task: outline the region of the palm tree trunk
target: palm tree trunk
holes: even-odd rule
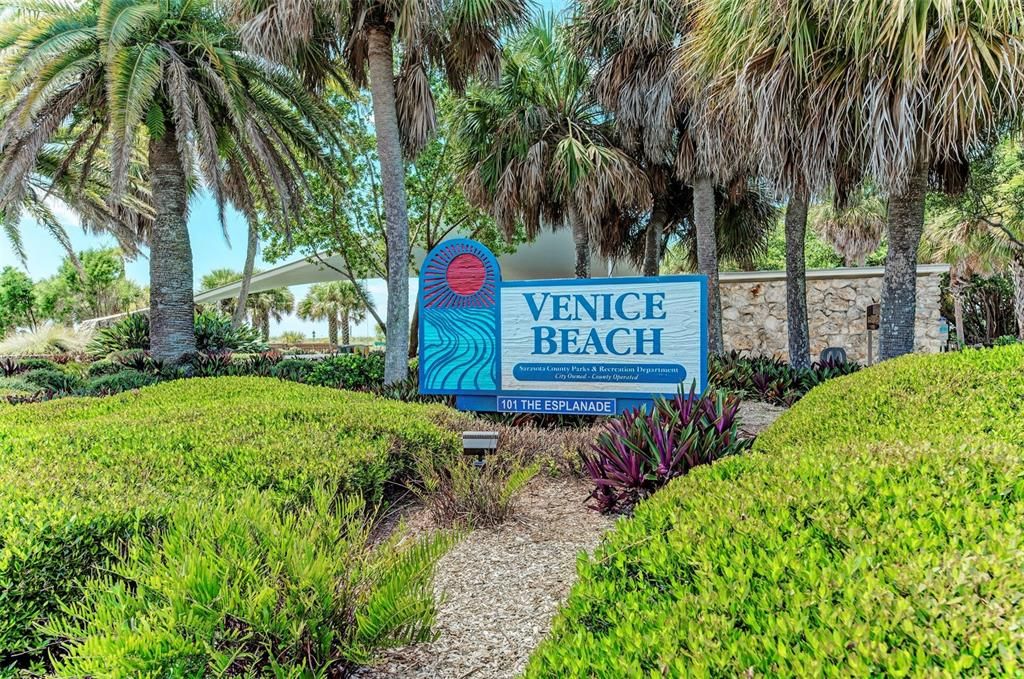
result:
[[[409,336],[409,358],[415,358],[418,354],[418,330],[420,310],[419,299],[417,298],[414,302],[414,308],[411,326]]]
[[[953,272],[951,270],[949,290],[953,303],[957,343],[958,347],[962,347],[966,345],[966,339],[964,329],[963,300],[964,298],[964,280],[955,270],[955,266]]]
[[[575,249],[575,263],[574,270],[576,279],[589,279],[591,275],[591,262],[590,231],[574,202],[570,199],[567,212],[570,227],[572,231]]]
[[[921,167],[913,175],[903,193],[891,197],[888,204],[887,223],[888,245],[881,301],[881,319],[879,339],[879,355],[881,361],[913,352],[915,343],[916,292],[917,254],[923,229],[927,183],[927,167]]]
[[[386,384],[405,380],[408,369],[409,289],[409,240],[407,210],[404,183],[405,174],[402,156],[395,98],[392,35],[382,28],[371,28],[368,32],[368,60],[371,92],[386,221],[388,284],[387,328],[389,329],[385,360],[384,380]]]
[[[708,281],[708,328],[709,352],[719,354],[724,352],[724,347],[717,252],[715,203],[714,186],[710,177],[702,177],[695,180],[693,188],[694,221],[697,245],[698,272],[706,276]]]
[[[1018,251],[1014,252],[1010,263],[1011,275],[1014,287],[1014,296],[1013,303],[1014,313],[1017,325],[1018,334],[1018,338],[1024,341],[1024,252]]]
[[[328,336],[329,344],[333,347],[337,347],[338,343],[338,319],[334,314],[328,315]]]
[[[668,216],[665,204],[665,196],[659,195],[655,199],[651,215],[645,234],[645,247],[642,274],[650,277],[659,275],[661,255],[660,249],[662,236]]]
[[[187,191],[173,126],[168,126],[162,138],[150,137],[148,156],[153,204],[156,213],[150,238],[150,312],[151,352],[154,359],[172,364],[177,363],[196,351],[194,319],[193,262],[186,217]]]
[[[258,246],[258,231],[254,223],[250,221],[248,227],[247,249],[240,289],[237,299],[232,319],[232,327],[239,328],[245,320],[246,303],[253,273],[256,254]]]
[[[342,344],[346,346],[350,344],[350,318],[348,313],[344,312],[341,316],[341,322]]]
[[[264,342],[268,342],[270,338],[270,313],[269,309],[263,311],[260,320],[260,326]]]
[[[788,204],[785,219],[786,261],[787,319],[789,359],[794,368],[802,369],[810,367],[810,355],[806,287],[805,243],[808,209],[808,196],[803,191],[795,191]]]

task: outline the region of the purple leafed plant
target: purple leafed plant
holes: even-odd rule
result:
[[[583,467],[595,485],[589,500],[589,506],[602,512],[628,512],[640,501],[648,497],[672,479],[686,473],[693,467],[745,450],[751,442],[739,438],[737,415],[740,399],[724,392],[710,391],[698,397],[692,387],[689,393],[681,391],[672,399],[658,398],[650,414],[644,409],[629,411],[607,423],[591,450],[582,454]]]

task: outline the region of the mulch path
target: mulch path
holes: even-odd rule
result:
[[[402,677],[407,679],[446,678],[496,679],[521,675],[531,652],[545,636],[559,605],[566,597],[574,581],[577,555],[582,551],[591,551],[615,521],[582,507],[590,489],[581,480],[536,478],[523,493],[516,518],[495,529],[475,529],[439,562],[434,588],[441,602],[437,623],[438,639],[434,642],[389,651],[376,667],[363,670],[357,676],[364,678]],[[423,517],[410,517],[410,524],[419,524]]]
[[[387,651],[375,667],[362,669],[357,675],[363,679],[504,679],[521,675],[530,655],[547,633],[554,616],[575,581],[577,556],[584,551],[591,552],[615,521],[582,506],[591,488],[583,481],[571,478],[553,479],[538,476],[522,494],[516,519],[494,529],[475,529],[439,562],[434,588],[440,603],[437,624],[438,640],[430,643]],[[740,413],[741,429],[745,436],[754,436],[773,422],[786,409],[761,403],[743,402]],[[431,529],[430,516],[420,507],[407,507],[403,514],[408,526],[416,531]]]

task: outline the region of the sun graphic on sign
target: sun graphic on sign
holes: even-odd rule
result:
[[[493,260],[468,243],[453,243],[452,245],[436,252],[424,269],[421,280],[424,306],[428,308],[482,308],[494,306],[496,289],[497,273]]]

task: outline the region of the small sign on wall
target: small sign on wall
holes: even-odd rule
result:
[[[874,303],[867,306],[866,330],[874,331],[879,330],[880,324],[880,303]]]
[[[554,280],[502,282],[498,264],[491,251],[473,240],[457,239],[440,244],[425,259],[420,279],[420,392],[426,394],[455,394],[460,410],[608,415],[650,403],[653,395],[673,395],[681,383],[702,392],[707,382],[706,278],[702,276]]]

